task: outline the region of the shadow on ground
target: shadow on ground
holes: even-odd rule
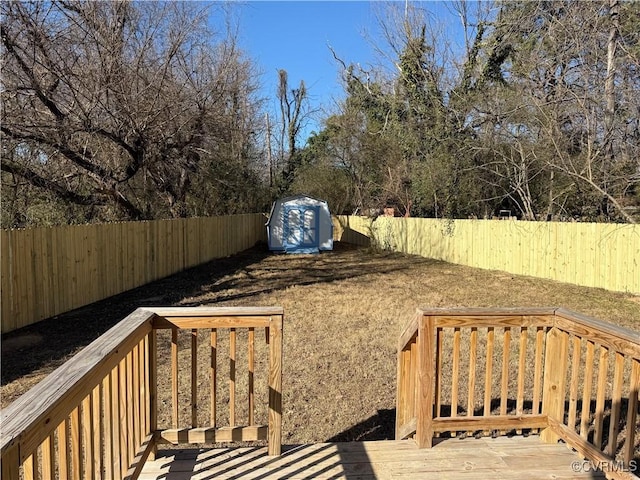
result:
[[[238,300],[266,294],[296,286],[306,286],[358,278],[366,275],[390,273],[408,269],[409,265],[405,256],[394,254],[369,255],[367,249],[337,242],[333,252],[323,252],[318,255],[290,255],[284,253],[268,255],[256,262],[248,262],[238,266],[235,271],[222,276],[214,274],[209,281],[204,278],[199,287],[188,292],[177,305],[188,306]],[[416,257],[412,261],[414,265],[418,263],[427,264],[435,261]]]
[[[376,414],[340,433],[327,439],[326,442],[341,442],[364,441],[395,440],[395,431],[396,409],[380,409]]]
[[[297,255],[271,254],[265,245],[259,245],[231,257],[215,260],[86,306],[42,321],[2,336],[2,386],[22,377],[50,372],[140,306],[191,306],[243,300],[296,286],[303,286],[355,278],[371,274],[390,273],[408,268],[407,259],[395,254],[369,255],[367,250],[336,241],[334,251],[315,255]],[[416,258],[412,262],[432,262],[429,260]]]

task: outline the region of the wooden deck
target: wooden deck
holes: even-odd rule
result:
[[[268,457],[266,447],[160,450],[155,461],[146,462],[140,478],[144,480],[223,479],[347,479],[351,480],[378,479],[424,479],[428,478],[449,479],[459,478],[470,479],[583,479],[606,478],[602,475],[588,471],[574,472],[576,462],[582,465],[581,459],[563,444],[543,444],[537,436],[525,437],[471,438],[436,441],[432,449],[418,449],[413,440],[336,443],[324,443],[296,446],[284,446],[282,456],[273,458]]]
[[[1,412],[1,475],[2,479],[87,478],[95,473],[115,479],[300,479],[472,478],[479,479],[603,478],[591,471],[594,464],[601,465],[612,479],[640,480],[630,472],[638,465],[637,454],[640,377],[640,334],[559,308],[527,309],[419,309],[402,330],[398,345],[398,369],[395,437],[398,441],[312,444],[282,449],[282,337],[284,312],[281,307],[167,307],[138,309]],[[164,450],[155,461],[144,463],[150,453],[167,442],[198,447],[204,442],[214,445],[229,441],[268,441],[268,448]],[[243,400],[236,395],[237,329],[246,329],[247,365],[248,392]],[[448,432],[527,431],[540,431],[540,437],[442,439],[437,435]],[[264,387],[261,397],[267,409],[268,426],[255,424],[254,372],[259,365]],[[219,379],[218,342],[218,330],[228,330],[229,382]],[[158,330],[170,329],[171,353],[159,370]],[[229,386],[228,415],[222,425],[217,422],[218,390],[223,390]],[[180,361],[179,330],[191,337],[191,355]],[[243,401],[248,408],[247,425],[240,427],[235,408]],[[158,376],[170,381],[162,393],[172,399],[159,401]],[[171,428],[158,428],[159,415],[171,419]],[[180,370],[191,373],[191,381],[179,383]],[[255,347],[261,345],[262,361],[255,362]],[[208,380],[200,384],[198,373],[203,366]],[[592,460],[582,462],[567,445]],[[181,394],[190,383],[190,400]],[[204,354],[198,356],[200,338]]]

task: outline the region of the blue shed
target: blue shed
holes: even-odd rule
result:
[[[333,249],[333,225],[327,202],[305,195],[296,195],[276,200],[273,204],[266,224],[269,249],[273,251],[284,251],[288,253],[315,253]]]

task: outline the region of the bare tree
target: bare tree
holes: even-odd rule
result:
[[[628,154],[629,150],[638,151],[628,140],[630,131],[626,126],[635,122],[639,83],[633,77],[619,73],[620,66],[637,73],[637,62],[619,46],[622,39],[629,38],[630,46],[635,48],[637,37],[625,35],[620,20],[624,12],[637,16],[638,4],[604,0],[599,2],[507,2],[502,4],[486,53],[480,82],[484,98],[474,102],[473,124],[481,128],[480,146],[488,146],[485,140],[496,133],[503,141],[495,151],[494,160],[501,162],[515,175],[508,178],[507,185],[517,185],[522,177],[522,155],[503,156],[503,147],[520,152],[525,139],[534,171],[528,176],[529,190],[548,191],[547,201],[542,194],[533,199],[539,213],[545,208],[550,215],[557,208],[567,208],[566,197],[571,198],[571,214],[584,218],[622,219],[633,223],[635,218],[624,208],[623,199],[639,180],[632,174],[640,168],[638,160]],[[628,23],[625,31],[634,29]]]
[[[215,45],[207,25],[208,11],[199,4],[172,2],[57,2],[3,2],[1,32],[3,54],[2,99],[2,137],[14,140],[15,154],[2,160],[2,171],[22,178],[38,188],[47,190],[66,202],[99,208],[102,218],[128,218],[133,219],[187,215],[194,200],[190,196],[192,183],[222,158],[240,162],[247,152],[255,111],[251,104],[252,80],[251,66],[243,60],[231,35]],[[19,153],[26,148],[39,154],[26,156]]]
[[[288,72],[282,68],[278,73],[278,86],[277,95],[280,111],[280,134],[278,139],[280,156],[282,168],[282,181],[280,187],[280,193],[287,191],[294,179],[296,169],[300,166],[298,155],[299,145],[298,146],[299,136],[305,120],[310,113],[308,107],[308,93],[304,81],[300,81],[298,88],[290,88],[288,80]]]

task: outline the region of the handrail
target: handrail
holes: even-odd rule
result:
[[[42,471],[51,472],[55,464],[59,464],[60,478],[74,470],[78,472],[94,468],[93,464],[83,463],[80,443],[91,451],[95,436],[91,431],[97,428],[95,406],[99,402],[104,380],[109,385],[109,377],[116,379],[121,365],[129,363],[126,359],[133,349],[142,347],[152,331],[152,321],[156,314],[142,309],[137,309],[132,313],[48,376],[41,382],[2,411],[1,415],[0,440],[2,459],[2,478],[18,479],[18,469],[21,464],[27,469],[38,468],[37,450],[42,450],[43,462]],[[148,454],[151,433],[147,428],[135,448],[134,456]],[[71,439],[76,451],[66,451],[67,441],[55,442],[54,438]],[[120,469],[123,475],[127,474],[128,466],[121,464]],[[53,446],[56,442],[61,446],[56,453]]]
[[[136,479],[146,459],[155,454],[156,445],[164,441],[182,443],[268,439],[268,455],[279,455],[281,450],[282,380],[282,337],[283,309],[278,307],[233,308],[177,307],[173,308],[139,308],[52,373],[41,382],[2,411],[0,418],[1,471],[3,479],[19,479],[21,469],[25,478],[84,478],[91,473],[101,478]],[[214,418],[212,426],[203,428],[173,429],[158,429],[157,375],[158,365],[156,331],[169,328],[173,335],[180,329],[189,329],[194,337],[199,329],[229,329],[235,339],[236,328],[247,328],[251,339],[256,327],[265,327],[269,344],[268,377],[268,426],[254,426],[252,416],[249,427],[216,427]],[[172,371],[177,372],[177,341],[172,346]],[[177,412],[177,378],[172,392],[175,401],[171,408]],[[196,384],[192,382],[192,411],[197,412],[195,403]],[[192,380],[197,363],[192,355]],[[254,405],[253,390],[250,386],[250,406]],[[251,367],[250,383],[254,373]],[[248,348],[253,352],[253,343]],[[212,391],[215,398],[215,383]]]
[[[562,308],[555,309],[555,322],[556,326],[570,330],[571,333],[579,333],[581,336],[588,337],[613,349],[618,349],[636,358],[640,358],[640,333],[632,330],[609,323],[575,312]]]
[[[486,435],[539,430],[542,442],[554,442],[560,439],[594,464],[608,466],[607,476],[611,478],[636,478],[631,471],[638,468],[638,459],[634,457],[635,442],[639,439],[638,424],[638,390],[640,386],[640,335],[636,332],[561,308],[443,309],[424,308],[418,310],[401,331],[398,349],[398,375],[396,439],[414,437],[419,447],[431,447],[434,436],[444,433]]]

